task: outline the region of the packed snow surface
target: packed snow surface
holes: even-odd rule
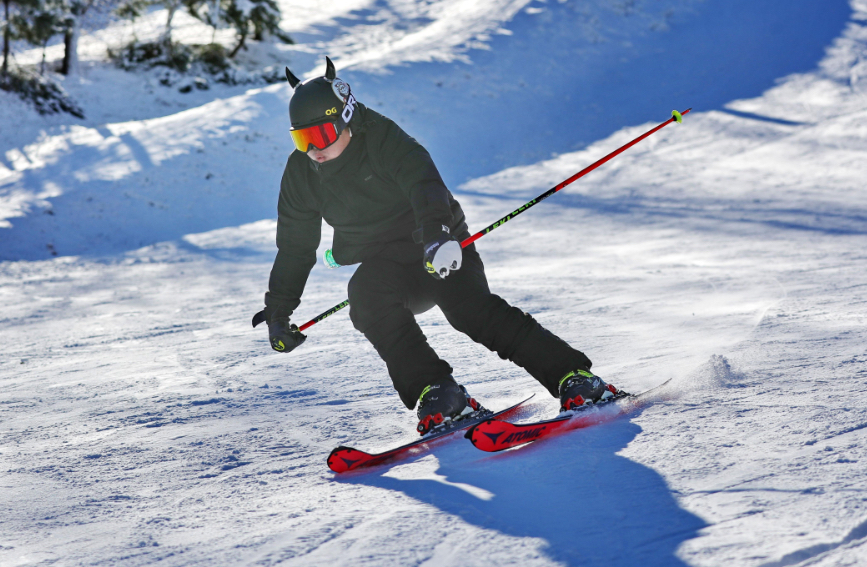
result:
[[[287,84],[255,89],[219,86],[186,95],[100,62],[105,49],[131,36],[131,29],[115,23],[82,39],[83,72],[63,85],[85,110],[86,118],[40,117],[13,96],[0,97],[0,565],[378,565],[821,566],[867,565],[867,37],[867,0],[760,2],[733,0],[528,1],[524,0],[357,0],[282,3],[285,27],[298,41],[291,46],[253,46],[245,57],[314,77],[330,54],[360,101],[394,118],[427,146],[477,231],[668,117],[671,109],[693,108],[681,125],[673,124],[477,242],[492,289],[590,356],[596,373],[629,392],[658,388],[651,404],[617,420],[500,454],[483,454],[460,437],[427,453],[339,477],[328,470],[324,458],[338,444],[377,451],[414,439],[414,414],[401,406],[379,358],[342,311],[311,328],[307,342],[289,355],[272,352],[263,328],[250,329],[250,317],[261,308],[273,256],[277,189],[288,151]],[[537,392],[521,420],[554,416],[557,405],[526,372],[469,341],[433,310],[419,317],[429,340],[475,397],[494,410]],[[331,270],[317,265],[293,321],[300,324],[343,300],[353,267]],[[211,31],[180,17],[179,38],[210,41]],[[136,23],[138,36],[159,32],[160,11]],[[18,55],[18,61],[39,61],[36,51]]]

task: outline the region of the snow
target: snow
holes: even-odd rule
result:
[[[245,57],[289,66],[300,76],[315,76],[328,52],[360,100],[394,118],[427,145],[477,231],[668,117],[671,108],[693,112],[477,242],[493,290],[590,355],[599,374],[627,391],[642,391],[672,380],[653,404],[624,418],[501,454],[484,454],[459,438],[430,452],[363,472],[334,476],[324,460],[337,444],[378,451],[415,438],[413,414],[401,407],[379,358],[341,311],[310,329],[307,343],[289,355],[271,352],[263,328],[250,329],[250,318],[261,306],[273,257],[277,186],[291,143],[286,134],[289,87],[213,87],[187,95],[101,64],[95,42],[123,36],[118,27],[82,39],[82,76],[63,85],[83,107],[87,118],[41,117],[5,93],[0,108],[0,565],[379,565],[834,566],[867,564],[867,283],[867,90],[867,1],[769,3],[673,0],[568,2],[355,1],[280,3],[296,45],[254,49]],[[532,392],[539,394],[520,419],[551,417],[557,408],[532,378],[456,332],[435,309],[419,317],[430,341],[476,398],[496,410]],[[344,300],[352,267],[330,270],[315,266],[295,320],[300,323]],[[179,13],[175,33],[210,38],[211,29],[186,26]],[[152,13],[154,34],[165,23]],[[332,238],[325,227],[321,254]]]

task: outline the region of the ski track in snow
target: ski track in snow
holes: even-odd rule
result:
[[[288,356],[271,352],[263,329],[250,330],[250,318],[260,307],[273,257],[277,184],[290,142],[285,135],[287,87],[227,88],[184,96],[92,62],[82,81],[67,88],[86,103],[87,121],[37,117],[8,96],[0,110],[0,340],[0,565],[375,565],[838,566],[867,564],[867,353],[867,200],[863,188],[867,172],[867,1],[853,0],[848,7],[847,19],[816,60],[798,61],[799,73],[756,79],[752,95],[699,109],[478,242],[492,289],[592,357],[595,371],[619,387],[637,393],[672,379],[647,407],[619,420],[499,454],[482,454],[460,438],[420,456],[337,477],[324,466],[327,453],[340,443],[377,451],[415,438],[413,414],[400,406],[380,359],[342,312],[310,329],[308,342]],[[665,53],[691,39],[684,28],[709,26],[725,11],[720,2],[541,3],[489,0],[472,13],[456,11],[459,2],[350,1],[299,5],[289,29],[300,41],[283,52],[299,73],[313,73],[327,49],[348,65],[358,98],[394,117],[430,146],[477,231],[655,124],[628,112],[587,128],[592,140],[575,146],[568,132],[552,134],[544,156],[532,136],[515,142],[533,116],[493,123],[486,113],[512,113],[515,100],[533,100],[512,84],[492,82],[463,101],[453,100],[469,69],[489,79],[513,72],[515,62],[542,72],[563,62],[530,41],[546,25],[580,30],[564,50],[616,65],[614,54]],[[484,405],[496,410],[540,388],[533,378],[457,333],[435,309],[419,318],[430,341]],[[344,299],[352,267],[332,271],[315,266],[295,321],[312,317]],[[485,122],[503,146],[497,158],[479,158],[473,135],[451,148],[430,117],[439,104],[465,119],[469,130]],[[707,90],[730,95],[748,86],[708,83],[702,49],[679,62]],[[521,418],[551,416],[556,402],[538,396]],[[87,49],[94,55],[128,31],[109,27]],[[580,68],[576,82],[595,85],[587,96],[606,91]],[[536,90],[543,102],[562,93],[558,84]],[[752,46],[750,26],[733,39]],[[136,33],[157,31],[155,14]]]

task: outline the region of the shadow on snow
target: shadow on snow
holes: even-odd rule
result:
[[[584,209],[596,215],[604,215],[610,217],[627,216],[644,226],[660,223],[669,224],[682,228],[689,226],[689,230],[706,230],[710,227],[719,232],[733,231],[740,234],[744,227],[754,226],[777,229],[781,231],[806,231],[838,236],[853,235],[867,235],[867,210],[851,207],[844,209],[818,202],[812,207],[784,207],[780,201],[756,203],[742,200],[692,197],[685,199],[617,195],[609,197],[581,194],[570,194],[566,191],[557,194],[556,208]],[[484,192],[464,191],[463,195],[500,200],[511,204],[504,205],[504,212],[514,209],[533,197],[528,193],[520,196],[515,194],[498,195]],[[552,203],[541,203],[539,207],[552,206]],[[483,222],[488,219],[478,219]]]
[[[339,478],[335,482],[364,485],[400,492],[471,524],[512,537],[541,539],[547,543],[541,550],[552,559],[570,565],[641,566],[686,566],[675,554],[681,543],[695,537],[706,524],[703,520],[679,507],[662,477],[652,469],[618,455],[642,430],[639,426],[625,419],[586,430],[576,431],[514,451],[486,456],[462,440],[437,449],[438,470],[425,478],[395,478],[388,475],[408,462],[403,461],[389,469],[379,468],[368,473]],[[474,495],[456,484],[469,486],[493,495],[487,500]],[[439,542],[426,542],[431,548]]]
[[[63,194],[43,200],[47,206],[33,206],[26,216],[10,218],[12,229],[0,229],[0,260],[40,260],[53,255],[99,257],[139,248],[160,242],[179,239],[183,236],[275,217],[279,185],[286,157],[281,151],[278,157],[266,140],[280,140],[285,134],[285,103],[279,94],[263,91],[251,96],[251,106],[258,105],[259,114],[252,124],[229,119],[213,132],[205,132],[196,145],[183,148],[183,152],[156,164],[140,141],[128,133],[114,140],[106,128],[96,129],[104,138],[102,145],[74,145],[53,163],[22,171],[22,179],[10,187],[23,187],[34,193],[53,185],[61,188]],[[140,169],[117,179],[99,179],[101,167],[115,162]],[[262,143],[247,141],[248,127],[268,136]]]
[[[447,183],[454,188],[469,179],[487,175],[511,166],[531,164],[555,155],[580,149],[625,127],[668,119],[671,109],[720,110],[732,100],[757,97],[789,74],[814,70],[833,40],[841,33],[852,13],[848,1],[793,0],[784,4],[746,0],[696,2],[682,0],[656,14],[631,11],[628,3],[548,2],[537,15],[523,11],[505,25],[513,35],[493,37],[489,50],[470,51],[471,63],[425,63],[391,69],[391,76],[343,72],[361,101],[395,119],[429,148]],[[750,114],[750,118],[785,124],[791,123]],[[646,2],[638,8],[653,10]]]
[[[731,100],[759,95],[783,75],[814,69],[825,49],[841,31],[852,11],[845,0],[821,3],[810,0],[791,0],[783,10],[777,4],[735,0],[724,2],[679,2],[683,9],[652,15],[631,12],[627,2],[615,10],[605,4],[547,3],[543,12],[532,15],[523,10],[507,25],[514,35],[493,37],[489,50],[472,50],[472,63],[426,63],[394,68],[389,76],[345,72],[360,100],[394,118],[428,146],[449,186],[514,165],[533,163],[557,153],[577,150],[626,126],[663,120],[672,108],[720,109]],[[0,260],[43,259],[57,254],[98,256],[129,250],[195,233],[274,217],[282,161],[265,158],[262,147],[248,146],[238,137],[207,138],[206,151],[231,141],[238,155],[204,162],[191,153],[154,165],[146,150],[130,135],[123,144],[143,168],[120,181],[75,181],[82,162],[98,164],[112,156],[81,148],[40,169],[30,169],[16,185],[36,192],[49,181],[64,190],[61,196],[48,198],[50,209],[34,208],[25,216],[12,218],[13,229],[0,229]],[[281,97],[263,93],[256,96],[263,113],[246,127],[270,133],[275,140],[285,135],[285,104]],[[775,211],[764,211],[762,222],[784,228],[802,228],[816,224],[774,217]],[[178,199],[177,190],[190,193]]]

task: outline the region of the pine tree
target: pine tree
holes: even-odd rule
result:
[[[48,41],[66,28],[67,14],[62,0],[4,0],[4,58],[2,72],[0,76],[0,89],[16,94],[23,100],[33,105],[34,109],[41,114],[52,114],[60,112],[67,112],[79,118],[84,118],[83,111],[65,92],[56,82],[44,76],[45,62],[45,49]],[[8,69],[8,62],[10,51],[10,42],[15,39],[20,39],[41,47],[43,54],[40,74],[36,75],[26,69],[17,69],[13,72]]]
[[[64,57],[60,72],[66,75],[77,75],[79,64],[77,48],[82,24],[89,12],[108,10],[117,3],[117,0],[55,0],[62,5],[62,10],[65,15],[63,24],[64,42]]]
[[[227,56],[232,59],[240,49],[245,48],[247,39],[252,34],[253,40],[262,41],[269,34],[277,36],[286,43],[293,43],[292,39],[278,27],[281,20],[281,11],[275,0],[184,0],[190,14],[214,27],[215,31],[223,23],[230,25],[236,30],[237,43]]]
[[[167,16],[164,30],[158,42],[164,51],[171,60],[173,54],[172,27],[174,17],[178,10],[184,6],[189,4],[189,0],[113,0],[115,5],[118,6],[115,12],[120,17],[134,20],[142,14],[150,6],[163,6],[167,11]],[[113,1],[111,0],[101,0],[104,1]]]
[[[130,20],[132,22],[133,30],[133,39],[136,43],[138,40],[135,27],[135,22],[137,18],[144,14],[147,7],[151,5],[150,0],[128,0],[121,3],[115,10],[115,14],[121,18]]]
[[[11,41],[19,38],[16,22],[20,23],[22,13],[38,4],[38,0],[3,0],[3,57],[2,68],[0,68],[0,76],[4,81],[8,75],[8,63],[11,52]]]
[[[233,58],[241,48],[245,47],[245,42],[249,34],[253,32],[253,39],[261,41],[267,33],[286,36],[280,30],[279,25],[281,18],[281,12],[275,0],[231,0],[224,11],[226,21],[234,27],[237,35],[238,43],[229,54],[229,58]]]
[[[40,67],[40,75],[44,75],[46,55],[45,51],[49,40],[56,35],[63,32],[65,25],[65,17],[62,3],[58,0],[34,0],[11,19],[17,38],[25,40],[31,44],[42,48],[42,59]]]

